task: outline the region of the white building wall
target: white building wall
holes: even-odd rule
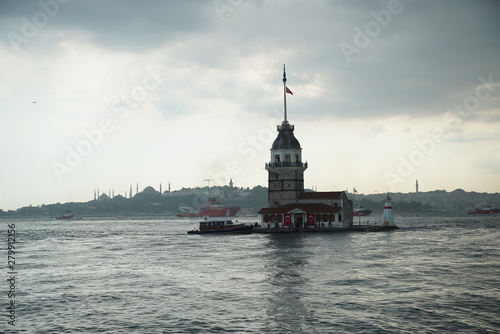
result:
[[[294,149],[281,149],[277,150],[271,150],[271,157],[270,162],[272,163],[276,162],[275,156],[278,155],[280,156],[280,162],[284,162],[285,161],[285,157],[288,153],[289,154],[291,158],[290,162],[295,162],[297,161],[295,157],[297,154],[299,158],[298,161],[302,162],[301,151],[302,150]]]

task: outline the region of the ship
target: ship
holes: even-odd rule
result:
[[[70,220],[74,218],[75,218],[75,214],[71,213],[71,212],[68,207],[64,215],[57,217],[56,218],[56,219],[61,220]]]
[[[481,206],[477,208],[473,211],[468,212],[468,214],[495,214],[500,213],[500,209],[497,208],[493,209],[491,205],[492,204],[482,204]]]
[[[366,209],[361,205],[360,205],[355,209],[353,211],[353,216],[368,216],[372,214],[372,210],[368,209]]]
[[[221,205],[219,201],[214,197],[210,197],[208,201],[210,205],[201,207],[198,212],[183,212],[176,215],[179,217],[202,217],[206,216],[211,217],[233,217],[237,214],[241,207],[228,207]]]

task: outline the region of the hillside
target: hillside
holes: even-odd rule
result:
[[[436,190],[427,192],[411,193],[391,193],[392,202],[395,210],[408,212],[433,211],[466,212],[473,210],[478,207],[483,203],[487,203],[491,204],[495,207],[500,207],[500,193],[489,193],[467,192],[461,189],[457,189],[451,192],[441,190]],[[387,194],[349,194],[349,198],[353,200],[355,207],[360,204],[375,211],[382,211],[384,199]]]
[[[185,188],[176,191],[160,193],[150,186],[128,198],[119,195],[111,198],[105,194],[87,202],[77,202],[35,205],[7,211],[0,210],[0,218],[31,217],[45,217],[50,218],[62,215],[68,208],[79,217],[92,216],[122,216],[145,215],[175,215],[180,212],[182,208],[191,208],[196,212],[200,206],[207,205],[209,197],[215,197],[225,206],[241,206],[240,215],[257,212],[261,208],[267,206],[267,188],[259,186],[252,188],[224,187]],[[465,213],[477,207],[483,203],[489,203],[496,207],[500,207],[500,193],[487,193],[467,192],[461,189],[457,189],[451,192],[442,190],[414,193],[391,193],[392,202],[395,212],[427,212],[444,211]],[[354,194],[348,193],[349,198],[353,200],[355,208],[360,205],[373,210],[375,213],[382,212],[386,194]]]
[[[180,208],[190,207],[196,212],[201,205],[207,205],[209,197],[216,197],[224,206],[241,206],[240,214],[256,211],[267,204],[267,189],[259,186],[249,189],[224,186],[225,187],[184,188],[178,191],[160,193],[150,186],[132,197],[126,198],[120,195],[113,197],[103,194],[94,200],[86,202],[76,202],[49,204],[25,207],[15,210],[4,211],[0,209],[0,217],[4,218],[15,217],[53,217],[60,216],[68,209],[79,217],[90,216],[115,216],[148,215],[175,215],[181,212]]]

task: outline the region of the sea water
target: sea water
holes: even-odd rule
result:
[[[165,217],[125,219],[92,219],[69,221],[42,219],[0,220],[7,241],[7,230],[15,229],[15,255],[15,267],[4,266],[2,285],[2,299],[0,332],[11,333],[327,333],[500,333],[500,215],[482,216],[466,215],[441,215],[395,216],[400,230],[388,232],[354,232],[319,234],[262,235],[187,235],[197,224],[196,219]],[[4,242],[4,264],[8,263],[8,243]],[[238,221],[252,222],[252,218],[242,218]],[[365,218],[374,222],[380,217]],[[8,309],[13,301],[16,310]],[[14,272],[14,285],[9,279]]]

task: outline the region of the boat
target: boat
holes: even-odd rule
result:
[[[243,223],[233,223],[231,219],[225,218],[211,218],[205,217],[205,219],[199,222],[199,229],[186,232],[189,234],[213,234],[217,233],[230,234],[241,234],[252,233],[253,229],[253,225],[247,225]]]
[[[366,209],[361,205],[360,205],[355,209],[353,211],[353,216],[368,216],[372,214],[372,210],[368,209]]]
[[[179,217],[202,217],[206,216],[211,217],[233,217],[237,214],[241,207],[226,207],[220,204],[218,200],[214,197],[209,197],[209,205],[201,207],[198,212],[183,212],[176,215]]]
[[[500,209],[497,208],[493,209],[491,205],[492,204],[482,204],[481,206],[477,208],[473,211],[468,212],[468,214],[495,214],[500,213]]]
[[[56,218],[56,219],[61,220],[69,220],[75,218],[75,214],[71,213],[72,212],[68,209],[67,209],[64,215],[57,217]]]

